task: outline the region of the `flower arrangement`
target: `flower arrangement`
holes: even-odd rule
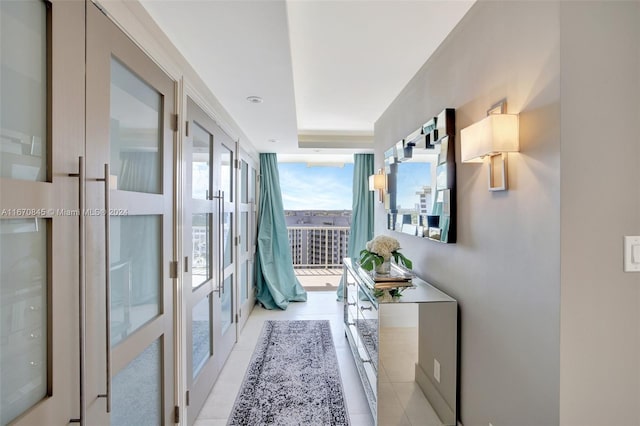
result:
[[[412,262],[399,252],[400,248],[399,242],[394,238],[387,236],[381,235],[366,243],[366,249],[363,249],[360,253],[360,264],[363,269],[370,271],[388,261],[393,257],[396,263],[404,265],[408,269],[412,269]]]

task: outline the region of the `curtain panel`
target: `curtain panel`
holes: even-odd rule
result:
[[[374,174],[374,154],[354,154],[353,190],[352,211],[352,215],[349,239],[347,251],[348,256],[354,259],[358,259],[360,251],[366,248],[366,243],[373,239],[374,219],[374,192],[369,191],[368,183],[368,179],[370,175]],[[344,284],[341,279],[337,292],[338,300],[342,300],[343,288]]]
[[[257,300],[267,309],[280,309],[285,310],[291,301],[307,301],[307,296],[306,292],[299,282],[294,271],[284,213],[276,154],[263,152],[260,156],[260,196],[258,226],[256,271]]]

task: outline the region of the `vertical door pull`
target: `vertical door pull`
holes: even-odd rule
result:
[[[217,288],[213,291],[217,293],[220,299],[223,291],[223,287],[221,283],[224,274],[223,269],[224,269],[223,262],[223,253],[224,243],[223,245],[224,228],[223,224],[224,220],[224,191],[218,190],[217,194],[213,198],[217,200],[218,204],[218,230],[217,271]]]
[[[105,211],[104,218],[105,242],[105,256],[104,260],[105,264],[105,320],[106,324],[105,328],[106,362],[106,393],[97,395],[101,398],[106,398],[106,412],[111,413],[111,370],[112,368],[110,346],[111,348],[110,325],[110,308],[111,304],[110,295],[110,168],[109,164],[104,164],[104,178],[97,178],[96,181],[104,182],[104,207]]]
[[[86,386],[85,364],[86,356],[86,305],[85,300],[86,280],[85,261],[84,257],[86,249],[85,230],[85,209],[86,177],[84,156],[80,156],[78,160],[78,173],[69,174],[70,177],[78,177],[79,183],[78,187],[79,217],[79,231],[78,244],[79,250],[78,263],[78,284],[79,306],[79,408],[80,414],[78,419],[71,419],[69,423],[78,423],[82,426],[85,424],[86,416],[86,398],[85,394]]]
[[[219,282],[220,290],[220,294],[224,294],[224,286],[223,282],[224,276],[224,255],[225,241],[224,234],[225,212],[225,207],[224,192],[222,189],[220,192],[220,199],[221,213],[219,223],[221,229],[219,241],[220,245],[219,255],[220,261],[220,278]]]

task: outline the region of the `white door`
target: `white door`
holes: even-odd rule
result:
[[[222,363],[227,359],[237,339],[237,314],[235,310],[236,304],[236,284],[237,276],[236,272],[237,258],[236,245],[238,245],[236,223],[236,176],[235,169],[236,159],[235,142],[217,126],[214,130],[214,187],[216,191],[214,197],[218,203],[219,209],[217,219],[217,227],[216,240],[219,244],[217,265],[220,277],[218,281],[219,289],[218,295],[220,306],[220,318],[215,321],[214,334],[214,342],[218,342]]]
[[[84,8],[83,2],[25,0],[0,2],[0,374],[0,424],[29,425],[64,424],[81,419],[79,360],[81,344],[79,340],[82,291],[80,256],[81,237],[79,159],[84,156]]]
[[[221,314],[219,253],[220,244],[216,243],[220,207],[219,200],[214,198],[214,132],[216,124],[197,104],[188,98],[187,107],[187,123],[185,127],[184,158],[185,167],[183,176],[184,188],[183,225],[185,264],[183,275],[183,285],[186,314],[186,345],[188,407],[187,412],[188,424],[193,424],[219,374],[223,361],[218,343],[213,337],[220,335],[219,329]]]
[[[236,294],[238,318],[238,330],[242,330],[255,304],[254,269],[254,258],[256,250],[257,226],[256,227],[257,213],[257,168],[255,160],[242,150],[240,149],[238,173],[238,189],[237,193],[238,203],[237,225],[239,241],[237,249],[237,290]]]
[[[87,355],[87,386],[88,424],[137,425],[174,424],[174,320],[173,307],[175,282],[174,243],[173,203],[174,199],[175,83],[92,3],[87,1],[87,204],[90,214],[87,219],[87,327],[89,331]]]

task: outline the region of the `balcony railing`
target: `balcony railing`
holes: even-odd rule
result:
[[[291,226],[287,228],[288,230],[290,248],[295,269],[337,269],[342,268],[342,259],[347,256],[347,249],[349,237],[349,227],[331,226]]]

